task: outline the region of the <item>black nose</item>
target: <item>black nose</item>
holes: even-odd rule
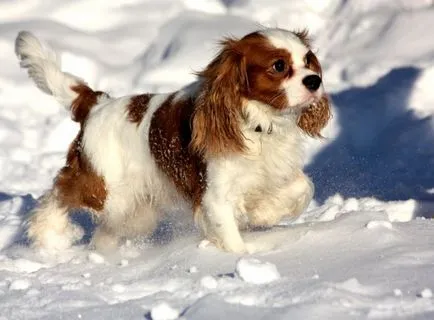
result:
[[[306,76],[302,81],[302,82],[309,91],[313,92],[317,90],[320,86],[322,81],[320,77],[316,75],[308,75],[310,76]]]

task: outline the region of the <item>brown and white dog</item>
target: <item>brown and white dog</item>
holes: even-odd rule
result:
[[[42,197],[39,205],[32,213],[28,221],[28,235],[35,246],[46,249],[61,249],[69,247],[78,234],[68,218],[68,211],[79,208],[90,210],[99,223],[92,243],[101,248],[118,243],[118,239],[152,233],[165,209],[183,202],[193,211],[195,222],[208,240],[224,250],[235,252],[249,251],[240,234],[240,229],[273,226],[284,216],[296,217],[306,208],[313,196],[313,184],[302,171],[303,163],[302,143],[303,133],[317,138],[330,116],[329,102],[323,88],[320,63],[312,51],[306,32],[291,32],[280,29],[267,29],[251,33],[240,39],[227,39],[223,41],[221,50],[212,62],[200,73],[197,82],[179,91],[168,94],[145,94],[116,98],[89,88],[83,80],[62,71],[56,53],[28,32],[20,32],[16,40],[16,54],[38,87],[55,98],[70,111],[73,120],[80,123],[80,131],[70,146],[65,165],[58,174],[51,190]]]

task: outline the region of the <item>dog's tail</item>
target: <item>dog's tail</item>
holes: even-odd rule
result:
[[[59,58],[56,52],[46,44],[40,42],[32,33],[25,31],[20,31],[15,42],[15,52],[20,61],[20,66],[27,69],[30,77],[35,83],[38,88],[44,92],[51,95],[71,113],[71,116],[74,121],[81,122],[85,120],[91,108],[103,99],[108,99],[108,95],[99,91],[94,91],[80,78],[71,74],[62,71]]]

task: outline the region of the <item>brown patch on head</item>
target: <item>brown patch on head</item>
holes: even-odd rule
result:
[[[256,100],[267,104],[278,110],[286,108],[288,104],[286,93],[282,88],[282,83],[293,75],[294,71],[292,66],[293,64],[291,53],[285,49],[275,48],[266,37],[257,32],[248,35],[239,41],[234,49],[244,57],[245,61],[248,85],[242,93],[244,97],[250,100]]]
[[[127,107],[128,116],[127,117],[129,121],[137,124],[138,125],[140,124],[148,108],[148,106],[149,102],[153,95],[151,94],[142,94],[131,98],[131,100]]]
[[[69,209],[88,208],[94,211],[102,211],[107,196],[107,192],[104,179],[95,172],[86,156],[83,152],[81,144],[83,133],[81,129],[77,136],[70,146],[67,155],[66,165],[60,171],[55,179],[54,188],[58,193],[58,198],[61,205]]]
[[[72,86],[71,90],[77,93],[78,95],[73,101],[71,105],[71,110],[72,118],[74,121],[82,123],[86,119],[89,112],[93,106],[97,104],[98,100],[98,97],[104,93],[100,91],[94,91],[85,84],[77,84],[79,85]]]
[[[195,104],[195,108],[192,121],[192,135],[191,148],[197,153],[207,157],[231,153],[243,152],[245,147],[241,130],[239,124],[241,119],[242,105],[242,92],[244,92],[247,85],[247,77],[245,63],[245,59],[242,54],[236,51],[235,47],[238,42],[234,40],[228,39],[222,43],[223,48],[216,58],[199,74],[203,81],[201,92],[197,98]]]
[[[194,106],[194,102],[189,97],[178,101],[174,101],[175,94],[171,94],[161,106],[154,113],[151,120],[149,134],[149,146],[156,163],[163,173],[168,176],[182,194],[193,202],[194,206],[198,204],[205,189],[206,183],[206,175],[205,164],[202,158],[196,153],[192,152],[189,146],[192,140],[191,122]]]
[[[329,100],[325,95],[318,102],[311,105],[307,108],[303,110],[298,120],[297,125],[307,134],[312,137],[322,137],[320,132],[325,126],[331,117],[331,112]]]

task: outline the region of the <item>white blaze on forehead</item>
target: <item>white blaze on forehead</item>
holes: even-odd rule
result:
[[[291,54],[292,60],[295,65],[304,65],[304,56],[309,50],[295,34],[289,31],[281,29],[267,29],[260,32],[265,36],[270,42],[273,46],[279,49],[284,49],[288,50]]]

